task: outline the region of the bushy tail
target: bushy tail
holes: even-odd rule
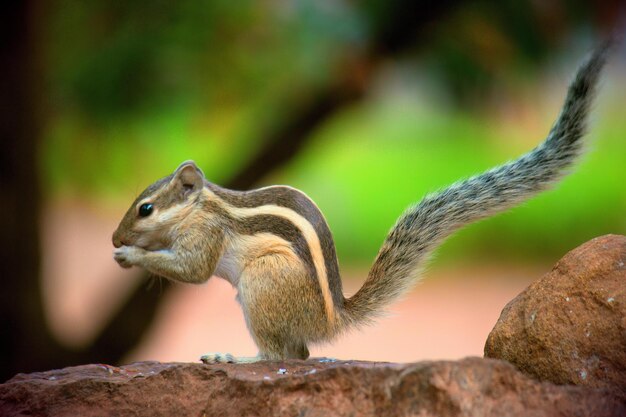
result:
[[[353,297],[346,299],[344,305],[343,324],[348,326],[366,323],[375,317],[390,303],[406,292],[417,281],[426,258],[448,236],[460,227],[503,211],[524,201],[550,186],[564,176],[582,150],[582,138],[586,130],[587,118],[601,70],[613,42],[607,42],[596,50],[580,68],[568,91],[562,111],[544,142],[528,153],[515,160],[463,181],[458,182],[440,192],[427,196],[418,204],[409,208],[404,212],[390,232],[383,244],[363,286]]]

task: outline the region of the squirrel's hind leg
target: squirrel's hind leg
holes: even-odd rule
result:
[[[310,356],[306,341],[313,339],[315,335],[326,331],[325,320],[319,320],[324,314],[323,300],[317,286],[317,281],[307,275],[297,262],[295,269],[287,256],[275,254],[258,258],[249,264],[240,277],[238,289],[239,293],[238,298],[241,304],[248,329],[259,350],[257,357],[237,357],[227,353],[209,353],[200,357],[201,361],[208,364],[219,363],[250,363],[267,360],[274,361],[289,359],[306,359]]]
[[[328,332],[328,323],[325,317],[324,301],[316,278],[311,276],[303,264],[290,253],[275,253],[254,259],[243,271],[240,277],[238,288],[238,297],[241,304],[248,329],[259,350],[259,357],[264,360],[306,359],[310,356],[307,347],[308,342],[322,339]]]

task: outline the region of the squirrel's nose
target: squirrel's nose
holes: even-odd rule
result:
[[[112,237],[112,242],[115,248],[118,248],[124,245],[126,245],[125,244],[121,237],[116,233],[114,233]]]

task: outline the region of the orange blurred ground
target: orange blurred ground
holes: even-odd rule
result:
[[[312,347],[311,355],[337,358],[401,362],[481,356],[485,340],[504,306],[533,280],[548,270],[546,266],[504,266],[490,263],[469,267],[438,267],[426,272],[424,279],[405,299],[392,306],[388,315],[373,325],[345,335],[332,344]],[[122,303],[128,291],[139,283],[137,270],[123,270],[113,261],[110,237],[124,209],[105,210],[74,203],[63,202],[49,204],[42,219],[44,259],[43,278],[46,306],[51,326],[60,339],[70,345],[80,345],[89,341],[111,313]],[[196,361],[204,352],[229,352],[235,355],[251,356],[256,354],[256,349],[246,330],[242,313],[235,299],[235,291],[223,280],[215,278],[203,286],[177,285],[174,290],[165,295],[156,322],[140,345],[125,360]],[[344,287],[347,294],[355,292],[366,274],[362,271],[344,273]],[[159,291],[157,281],[150,291]]]

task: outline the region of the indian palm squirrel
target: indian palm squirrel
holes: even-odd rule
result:
[[[249,331],[259,349],[258,356],[249,358],[234,357],[229,354],[208,354],[202,357],[203,362],[247,362],[293,358],[306,359],[309,355],[308,344],[329,341],[348,329],[368,324],[390,304],[414,285],[427,258],[444,239],[462,226],[511,208],[552,185],[564,176],[582,150],[588,115],[597,82],[611,43],[607,42],[595,50],[578,71],[568,90],[562,110],[544,142],[519,158],[475,176],[458,182],[439,192],[427,196],[402,214],[385,239],[362,287],[350,298],[344,297],[333,238],[327,223],[316,204],[301,191],[287,186],[273,186],[247,191],[236,191],[224,188],[208,181],[200,168],[192,161],[183,162],[173,173],[147,187],[132,204],[113,235],[114,259],[123,267],[137,266],[174,281],[199,284],[215,275],[229,281],[236,289]]]

